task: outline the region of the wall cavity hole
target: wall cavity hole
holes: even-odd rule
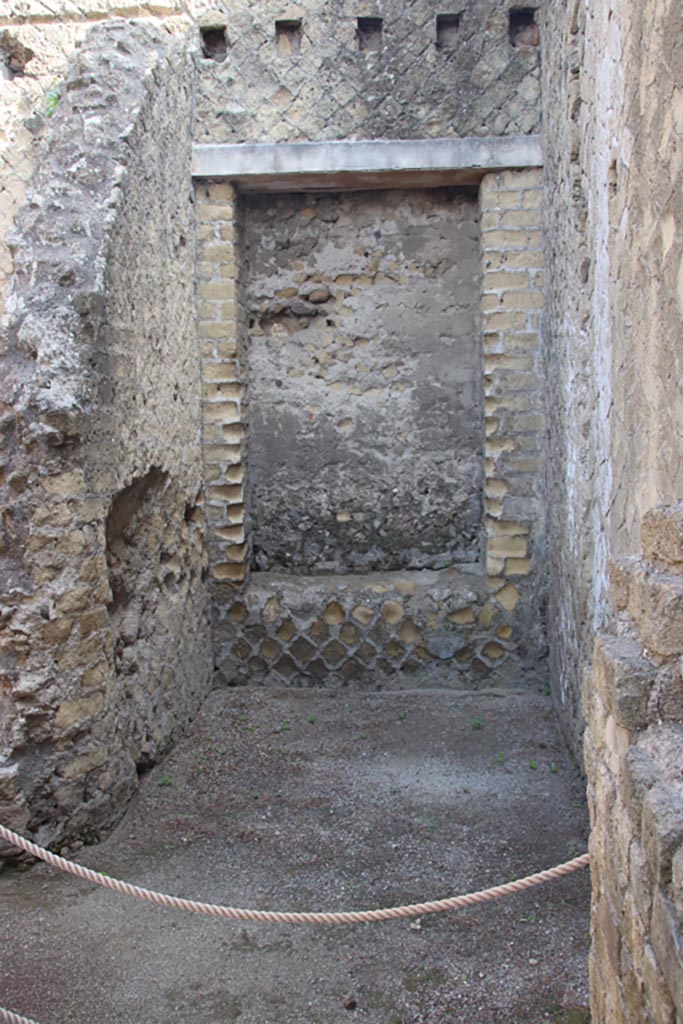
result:
[[[371,17],[359,17],[357,20],[357,37],[358,47],[360,51],[371,52],[376,52],[382,49],[382,40],[383,22],[381,18]]]
[[[25,46],[9,33],[5,31],[0,34],[0,77],[8,80],[25,75],[25,67],[34,56],[34,52],[29,48]]]
[[[519,48],[524,47],[538,47],[540,43],[540,30],[536,20],[536,12],[534,8],[525,7],[523,8],[512,8],[509,13],[509,39],[512,45]]]
[[[453,50],[457,46],[461,27],[461,13],[455,14],[443,14],[437,15],[436,24],[436,44],[438,49],[445,50]]]
[[[301,20],[280,20],[275,22],[277,48],[280,55],[285,57],[298,55],[301,51],[301,47],[303,34]]]
[[[200,29],[201,33],[202,56],[207,59],[220,63],[226,59],[228,48],[227,32],[225,26],[220,27],[208,27]]]

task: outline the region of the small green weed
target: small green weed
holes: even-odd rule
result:
[[[537,770],[538,766],[538,762],[533,758],[529,760],[529,768],[533,770]]]
[[[170,774],[165,774],[160,777],[157,782],[157,787],[168,787],[173,785],[173,780]]]
[[[495,755],[491,758],[493,764],[503,765],[504,761],[504,756],[502,752],[500,752]]]
[[[480,716],[476,716],[472,718],[472,730],[481,730],[483,726],[483,722]]]
[[[60,93],[58,88],[52,88],[45,93],[44,99],[46,116],[51,117],[55,111],[60,101]]]

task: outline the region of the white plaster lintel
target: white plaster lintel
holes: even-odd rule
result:
[[[228,179],[242,191],[266,191],[313,188],[352,188],[427,187],[440,185],[477,183],[485,173],[504,169],[542,167],[543,159],[540,135],[531,136],[446,138],[427,140],[376,140],[319,142],[309,143],[195,145],[193,151],[193,176],[197,178]]]

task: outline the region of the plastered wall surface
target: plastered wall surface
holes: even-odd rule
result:
[[[479,562],[481,555],[483,462],[483,388],[479,317],[480,273],[477,194],[460,191],[374,192],[327,196],[245,197],[243,217],[250,390],[250,505],[254,568],[259,570],[342,573],[398,569],[445,568],[461,562]]]
[[[106,826],[120,813],[135,785],[136,769],[156,759],[196,710],[211,681],[209,618],[203,575],[205,560],[201,504],[199,362],[193,319],[194,223],[189,175],[191,78],[185,50],[160,29],[114,25],[98,30],[81,50],[51,125],[48,146],[19,223],[3,365],[3,650],[0,797],[3,819],[21,829],[34,828],[45,841]],[[156,145],[164,146],[164,161],[156,160]],[[169,103],[177,113],[173,123],[168,118]]]

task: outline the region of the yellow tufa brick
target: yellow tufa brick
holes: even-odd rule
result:
[[[226,517],[229,524],[240,524],[244,523],[246,510],[244,503],[232,502],[227,510]]]
[[[207,495],[209,501],[220,501],[242,503],[244,498],[242,485],[222,485],[220,486],[212,486],[208,488]]]
[[[218,581],[238,583],[244,581],[246,574],[246,566],[242,563],[218,563],[212,567],[211,571],[212,577]]]
[[[525,288],[529,286],[530,282],[530,274],[522,271],[502,270],[488,273],[485,271],[483,277],[483,290],[485,294],[492,291],[497,291],[510,288]]]
[[[531,407],[528,394],[516,394],[514,395],[506,395],[496,398],[486,397],[484,403],[484,412],[488,416],[497,411],[518,412],[528,412]]]
[[[542,169],[535,169],[513,170],[508,170],[501,172],[498,176],[501,187],[518,190],[523,190],[531,188],[540,188],[542,183]]]
[[[491,519],[486,522],[487,529],[490,535],[495,536],[527,536],[529,533],[529,526],[523,523],[496,519]]]
[[[510,355],[499,353],[501,354],[489,354],[484,356],[484,368],[486,372],[491,373],[495,372],[502,373],[505,371],[531,371],[534,367],[534,357],[525,355]]]
[[[236,193],[234,188],[229,182],[221,181],[219,182],[211,182],[204,186],[206,197],[211,201],[230,202],[234,203],[236,199]]]
[[[248,549],[246,543],[241,543],[243,544],[230,545],[226,548],[225,555],[230,562],[243,562],[246,558]]]
[[[447,621],[453,624],[460,625],[465,625],[474,623],[476,619],[475,613],[471,607],[452,612],[447,615]]]
[[[238,400],[242,399],[244,392],[244,388],[239,382],[205,382],[202,388],[203,396],[205,401],[227,400],[226,399]]]
[[[503,512],[503,507],[501,499],[495,498],[485,497],[484,506],[487,516],[494,517],[501,516]]]
[[[199,285],[198,290],[198,295],[205,300],[212,300],[221,301],[230,297],[231,286],[222,281],[210,281]]]
[[[502,293],[500,301],[503,309],[518,310],[535,310],[543,307],[543,296],[541,292],[535,290],[519,291],[513,290]]]
[[[217,242],[213,241],[203,245],[201,248],[201,258],[214,264],[220,264],[229,263],[234,261],[234,246],[228,242]]]
[[[488,542],[488,551],[493,555],[503,558],[525,558],[528,550],[527,540],[522,536],[517,536],[504,535],[491,537]]]
[[[505,562],[505,576],[525,576],[529,574],[531,570],[531,562],[529,559],[519,558],[508,558]]]
[[[485,321],[488,330],[502,331],[515,330],[523,330],[526,326],[526,317],[523,312],[515,311],[502,311],[485,314]]]
[[[498,660],[504,656],[505,650],[499,644],[494,641],[491,641],[484,645],[482,649],[482,654],[490,660]]]
[[[520,597],[518,589],[512,583],[507,583],[496,593],[496,600],[509,612],[513,612],[519,603]]]
[[[502,224],[507,227],[524,228],[540,228],[538,211],[526,209],[528,210],[514,210],[505,212],[502,216]]]
[[[205,362],[202,367],[202,375],[204,380],[208,382],[233,383],[239,383],[239,371],[236,361],[232,360],[217,362]]]
[[[215,528],[213,532],[216,538],[227,541],[233,544],[243,544],[245,541],[245,534],[243,525],[234,525],[236,526],[219,527]]]
[[[503,559],[488,551],[486,559],[486,567],[487,575],[497,575],[504,570],[505,563]]]
[[[240,407],[238,402],[208,402],[204,404],[204,418],[209,421],[219,421],[228,422],[240,420]]]

